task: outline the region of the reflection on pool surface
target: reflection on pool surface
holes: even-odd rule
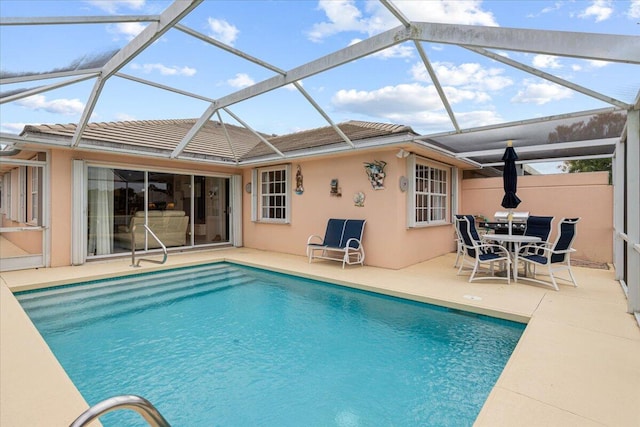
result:
[[[173,426],[387,426],[472,425],[524,329],[524,325],[346,288],[227,263],[221,263],[132,276],[34,292],[20,293],[17,297],[90,406],[113,395],[138,394],[150,400]],[[101,416],[104,426],[145,426],[140,417],[126,410]]]

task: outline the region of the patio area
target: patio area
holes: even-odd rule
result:
[[[456,276],[455,254],[450,254],[398,270],[392,270],[366,266],[342,268],[332,261],[315,261],[310,265],[305,257],[243,248],[171,254],[166,265],[160,266],[144,262],[139,270],[129,267],[130,259],[88,263],[78,266],[27,270],[1,273],[1,361],[3,374],[0,385],[1,413],[0,424],[40,426],[67,425],[86,408],[86,404],[9,291],[16,291],[185,265],[224,260],[353,287],[527,323],[525,332],[476,421],[475,426],[547,425],[552,426],[636,426],[640,424],[639,390],[640,376],[640,330],[633,316],[627,313],[627,300],[612,270],[577,267],[572,268],[580,286],[561,285],[559,292],[523,280],[508,285],[502,281],[467,282],[467,276]]]

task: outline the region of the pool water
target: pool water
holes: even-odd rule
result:
[[[135,394],[149,399],[174,427],[249,426],[471,426],[524,330],[524,325],[261,270],[225,263],[184,268],[20,294],[16,296],[90,406],[114,395]],[[141,417],[130,411],[115,411],[99,418],[105,426],[146,426]]]

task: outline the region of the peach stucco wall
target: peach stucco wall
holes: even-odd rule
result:
[[[515,211],[528,211],[531,215],[554,216],[553,231],[551,238],[555,238],[558,221],[564,217],[580,217],[577,237],[573,247],[576,249],[575,258],[599,262],[612,262],[613,252],[612,246],[613,228],[613,187],[608,184],[608,171],[588,173],[523,176],[519,177],[517,194],[522,201]],[[502,178],[485,178],[483,179],[471,179],[462,181],[462,188],[460,212],[465,214],[482,215],[491,220],[497,210],[506,210],[500,206],[503,194]]]
[[[51,267],[71,265],[71,237],[72,185],[72,160],[81,160],[111,164],[123,169],[129,168],[159,168],[187,173],[204,172],[209,173],[240,174],[239,170],[235,168],[224,168],[207,165],[150,158],[142,159],[130,156],[109,154],[93,152],[85,152],[78,150],[52,150],[50,158],[52,195],[51,212]]]
[[[304,192],[301,196],[292,192],[291,224],[270,224],[251,221],[251,195],[243,190],[243,245],[250,248],[300,255],[305,255],[307,237],[312,234],[323,235],[327,220],[333,217],[367,219],[363,241],[366,254],[365,264],[394,269],[402,268],[450,252],[454,250],[454,232],[451,224],[420,228],[408,229],[406,225],[406,193],[399,191],[399,177],[406,175],[406,159],[398,159],[395,155],[397,148],[327,158],[306,159],[291,164],[293,176],[299,163],[304,179]],[[553,215],[557,218],[578,216],[582,217],[576,246],[578,258],[609,263],[612,258],[612,190],[606,173],[568,174],[520,177],[518,194],[523,201],[518,210],[528,211],[532,214]],[[51,215],[51,266],[70,265],[71,251],[72,159],[79,159],[116,165],[120,168],[134,167],[163,168],[184,172],[242,174],[243,185],[251,181],[251,168],[239,169],[165,160],[133,158],[129,156],[67,150],[52,150],[50,159],[52,196]],[[462,180],[458,212],[483,215],[492,218],[495,211],[499,210],[503,192],[501,178]],[[363,163],[375,160],[387,161],[385,189],[373,190],[367,178]],[[330,181],[338,178],[342,197],[330,196]],[[366,197],[364,207],[355,207],[352,196],[359,191],[364,192]]]
[[[406,225],[406,193],[399,191],[399,178],[406,174],[406,160],[395,157],[397,150],[358,154],[329,159],[300,161],[292,164],[293,176],[299,163],[304,179],[304,194],[292,194],[292,215],[290,224],[270,224],[251,221],[251,195],[245,192],[243,201],[244,207],[243,223],[244,231],[244,246],[300,255],[305,255],[307,238],[312,234],[323,236],[328,218],[350,218],[367,220],[363,240],[366,255],[365,264],[394,269],[403,267],[449,252],[453,249],[453,231],[450,225],[407,230]],[[385,189],[373,190],[365,172],[364,162],[386,161]],[[330,196],[330,181],[338,178],[343,197]],[[361,190],[366,196],[364,207],[355,207],[352,196]],[[245,170],[243,177],[244,182],[251,182],[251,170]]]

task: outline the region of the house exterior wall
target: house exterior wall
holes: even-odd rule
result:
[[[553,241],[557,234],[557,225],[562,217],[581,217],[574,246],[577,252],[572,256],[576,258],[590,261],[611,263],[613,258],[613,186],[608,184],[608,172],[522,176],[518,178],[518,188],[517,193],[522,202],[515,211],[527,211],[531,215],[554,216],[551,240]],[[486,178],[482,179],[470,179],[462,181],[460,212],[465,214],[482,215],[492,221],[496,211],[506,210],[500,206],[503,194],[502,178]]]
[[[235,168],[227,168],[170,160],[143,158],[131,156],[74,150],[59,150],[53,149],[50,158],[51,178],[50,187],[52,192],[51,203],[51,236],[52,246],[50,262],[52,267],[71,265],[72,195],[73,191],[72,164],[73,160],[82,160],[110,164],[122,169],[148,169],[164,169],[176,172],[195,173],[201,172],[207,174],[213,173],[234,174],[240,174],[239,170]]]
[[[407,194],[399,189],[399,177],[407,175],[407,160],[397,158],[396,149],[362,152],[338,157],[306,159],[291,163],[291,187],[295,187],[295,173],[298,164],[301,168],[305,192],[301,195],[291,194],[291,222],[287,224],[272,224],[251,221],[251,194],[243,190],[243,245],[252,248],[305,256],[307,238],[313,234],[323,236],[328,218],[358,218],[367,220],[363,241],[366,254],[365,264],[392,269],[398,269],[451,252],[455,249],[453,228],[452,224],[407,229]],[[598,173],[566,174],[519,177],[518,194],[523,201],[518,209],[536,215],[552,215],[556,217],[554,226],[561,217],[581,216],[576,243],[576,258],[600,262],[612,262],[612,213],[613,193],[606,172]],[[72,160],[76,159],[111,164],[120,168],[154,168],[189,172],[242,174],[243,186],[251,180],[252,168],[226,168],[175,161],[63,149],[53,149],[50,156],[51,220],[51,266],[65,266],[71,263]],[[461,191],[458,198],[459,213],[483,215],[491,219],[500,206],[503,193],[501,177],[480,179],[461,180]],[[363,165],[374,160],[386,161],[384,189],[374,190],[369,182]],[[342,197],[330,196],[330,181],[338,178]],[[352,197],[359,191],[365,192],[364,207],[356,207]],[[537,206],[545,206],[543,211]]]
[[[305,255],[307,238],[314,233],[323,237],[328,218],[366,219],[363,241],[366,256],[365,264],[386,268],[397,269],[450,252],[454,249],[452,225],[407,229],[406,212],[406,193],[399,190],[399,178],[406,175],[406,159],[396,158],[395,151],[380,151],[373,153],[363,153],[331,159],[307,160],[293,163],[291,168],[293,176],[299,163],[303,177],[304,192],[301,196],[292,192],[292,212],[290,224],[275,224],[251,222],[251,194],[244,192],[243,206],[244,246],[253,248],[299,255]],[[368,180],[364,164],[375,160],[386,161],[384,189],[374,190]],[[338,179],[342,197],[330,196],[330,184],[332,179]],[[353,200],[354,194],[360,191],[365,194],[364,207],[355,207]],[[245,170],[243,177],[244,183],[251,182],[251,170]]]

